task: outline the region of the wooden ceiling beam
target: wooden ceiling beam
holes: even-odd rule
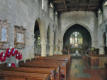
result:
[[[71,11],[69,10],[74,11],[76,11],[74,10],[79,11],[79,10],[82,11],[82,10],[85,11],[89,11],[87,10],[91,11],[90,10],[94,11],[92,10],[96,11],[99,7],[101,5],[100,2],[104,0],[53,0],[57,10],[61,12],[62,10],[62,12],[65,11]]]

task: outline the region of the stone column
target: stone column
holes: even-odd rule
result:
[[[103,36],[99,38],[99,54],[102,55],[104,54],[104,45],[103,40]]]
[[[103,55],[104,53],[104,49],[103,36],[103,32],[101,28],[99,28],[98,31],[98,42],[99,54]],[[102,27],[101,25],[100,27]]]
[[[54,54],[57,54],[58,52],[58,29],[56,29],[56,34],[55,38],[56,36],[55,45],[55,50]]]
[[[99,55],[103,55],[104,53],[104,46],[100,46],[99,49]]]
[[[54,49],[53,51],[54,47],[53,44],[50,44],[50,52],[49,56],[53,56],[54,54]]]
[[[52,7],[50,7],[49,10],[49,15],[52,20],[54,20],[54,12]]]
[[[54,35],[53,28],[51,28],[50,33],[50,40],[49,38],[50,42],[50,45],[49,43],[50,49],[49,56],[53,56],[54,52],[53,50],[54,48],[53,43],[54,45]]]
[[[98,43],[99,49],[99,54],[102,55],[104,54],[104,45],[103,40],[104,42],[103,38],[103,34],[104,30],[103,32],[104,23],[107,19],[107,5],[103,5],[103,18],[102,22],[103,20],[103,25],[99,26],[98,35],[98,39],[99,45]]]
[[[45,41],[41,41],[41,56],[47,56],[46,49],[46,41],[44,40]]]
[[[63,45],[63,41],[60,41],[60,49],[59,54],[62,55]]]
[[[103,21],[107,20],[107,5],[103,5]]]

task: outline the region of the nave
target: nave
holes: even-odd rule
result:
[[[63,55],[56,55],[52,57],[34,57],[36,58],[31,60],[27,60],[26,62],[21,61],[19,64],[19,67],[10,68],[5,66],[4,64],[0,65],[0,80],[35,80],[33,79],[38,80],[106,80],[107,78],[106,74],[107,72],[107,68],[98,68],[98,66],[93,68],[89,65],[90,64],[85,62],[87,61],[85,61],[83,56],[79,56]]]
[[[23,61],[19,62],[19,67],[6,67],[7,64],[1,64],[0,67],[0,80],[67,80],[69,72],[69,70],[71,62],[71,56],[69,55],[54,55],[56,56],[44,57],[35,57],[34,59],[30,60],[26,60],[26,62]]]
[[[105,76],[106,74],[107,76],[107,0],[0,0],[0,80],[107,80]]]

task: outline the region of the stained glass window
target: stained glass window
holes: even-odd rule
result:
[[[80,47],[78,46],[82,45],[83,41],[82,35],[78,32],[73,32],[70,37],[70,44],[75,47]]]

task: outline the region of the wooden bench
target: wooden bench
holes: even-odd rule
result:
[[[61,61],[51,60],[34,60],[36,61],[32,61],[31,64],[38,64],[36,65],[41,64],[47,65],[45,64],[49,65],[47,64],[55,65],[59,65],[60,67],[60,76],[63,76],[62,77],[62,78],[66,78],[67,72],[67,66],[65,61]],[[61,77],[60,77],[60,78],[61,78]]]
[[[67,55],[68,56],[59,56],[45,57],[40,57],[36,58],[36,60],[31,61],[30,65],[31,64],[34,64],[39,65],[37,64],[42,65],[40,64],[45,65],[49,65],[47,64],[56,65],[56,64],[60,65],[60,69],[61,67],[60,72],[61,76],[60,74],[61,77],[59,78],[62,78],[66,80],[67,77],[66,76],[68,72],[70,64],[69,61],[71,61],[71,57]],[[29,64],[30,60],[29,62],[26,62],[27,66]],[[23,65],[23,64],[22,63],[22,65]],[[27,64],[27,63],[28,63],[28,64]]]
[[[22,67],[12,68],[8,68],[6,67],[1,70],[6,71],[4,70],[9,71],[16,71],[21,72],[34,73],[38,73],[45,74],[49,74],[51,80],[55,80],[55,76],[54,78],[56,71],[55,73],[55,68],[32,68],[28,67],[30,68],[26,67]]]
[[[0,79],[5,80],[50,80],[49,74],[45,74],[35,73],[27,73],[23,72],[9,71],[0,71]]]
[[[50,60],[63,61],[67,62],[67,69],[69,70],[71,62],[71,56],[69,55],[63,55],[65,56],[61,55],[59,56],[55,56],[43,57],[39,57],[35,59],[42,60]]]
[[[45,59],[49,60],[53,60],[62,61],[67,61],[68,62],[67,65],[69,69],[71,62],[71,56],[69,55],[62,55],[58,56],[54,56],[44,57],[42,57],[35,58],[41,60],[39,59],[47,60]]]
[[[41,68],[55,68],[56,70],[55,79],[60,80],[60,71],[59,73],[60,69],[59,65],[56,65],[52,64],[54,65],[50,64],[43,64],[39,63],[41,64],[29,63],[23,63],[25,64],[20,64],[20,67],[28,67]]]
[[[98,68],[104,68],[105,66],[106,61],[107,63],[107,56],[101,55],[103,56],[97,55],[99,56],[94,56],[86,55],[88,56],[84,56],[84,58],[83,58],[86,64],[87,62],[89,64],[91,68],[95,68],[93,67]]]
[[[37,57],[30,60],[29,59],[25,61],[27,62],[25,64],[24,61],[21,61],[19,64],[20,67],[16,68],[3,68],[4,71],[1,71],[0,75],[3,79],[4,80],[35,80],[33,79],[38,80],[65,80],[67,79],[67,75],[71,61],[71,56],[69,55],[54,55],[56,56],[42,57]],[[12,78],[12,73],[14,73],[14,75]],[[45,76],[41,76],[43,75],[47,75],[47,77]],[[36,74],[36,76],[32,75],[35,74]]]

